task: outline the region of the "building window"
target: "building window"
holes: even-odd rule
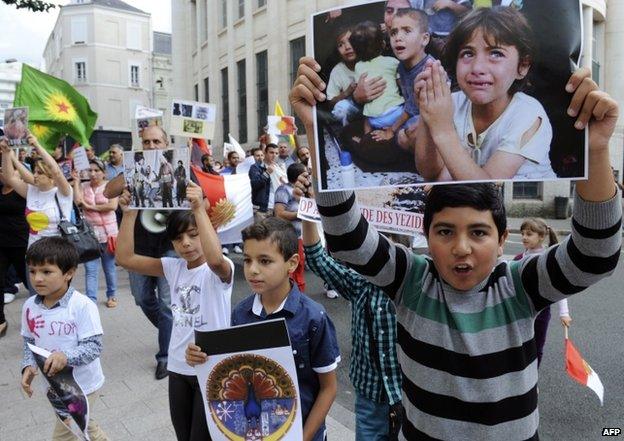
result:
[[[141,48],[141,24],[134,22],[128,22],[126,29],[127,33],[126,37],[126,44],[127,48],[131,49],[140,50]]]
[[[301,37],[290,41],[290,85],[294,84],[297,75],[297,71],[299,63],[299,59],[305,55],[305,37]],[[302,122],[299,117],[295,116],[296,125],[298,129],[298,133],[301,134],[305,133],[305,128]],[[295,114],[292,111],[291,114]]]
[[[228,68],[221,69],[221,83],[222,93],[221,97],[222,101],[222,113],[223,117],[222,124],[223,138],[225,138],[229,132],[229,109],[228,76]]]
[[[139,77],[140,67],[137,65],[130,65],[130,83],[131,87],[139,87],[140,85],[140,75]]]
[[[86,62],[84,61],[77,61],[79,62],[75,62],[75,78],[76,82],[86,82],[87,78],[86,73]]]
[[[258,131],[258,135],[263,134],[263,128],[267,125],[268,107],[268,80],[267,57],[267,51],[264,51],[256,54],[257,88],[257,109]]]
[[[244,59],[237,62],[238,97],[238,105],[239,137],[238,141],[243,143],[247,142],[247,112],[246,81],[246,63]]]
[[[209,78],[207,77],[203,79],[204,87],[204,100],[206,103],[210,102],[209,95]]]
[[[194,99],[195,101],[199,101],[199,86],[200,85],[196,84],[194,86]]]
[[[220,5],[220,22],[221,28],[225,28],[227,25],[227,0],[221,0]]]
[[[258,8],[262,7],[266,5],[266,0],[257,0],[257,6]]]
[[[238,17],[239,19],[244,17],[245,13],[245,0],[238,0]]]
[[[542,182],[513,182],[513,199],[531,199],[538,200],[542,199],[543,187]]]
[[[87,40],[87,17],[81,16],[71,17],[71,36],[73,44],[85,44]]]

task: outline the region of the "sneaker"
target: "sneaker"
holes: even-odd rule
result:
[[[333,290],[327,290],[325,294],[327,298],[332,299],[334,299],[339,297],[339,293],[337,291]]]
[[[222,251],[223,255],[226,255],[226,257],[229,253],[229,251],[227,247],[222,247]]]
[[[234,245],[234,252],[238,254],[242,254],[243,252],[242,248],[240,246],[236,245],[235,247]]]
[[[15,294],[9,293],[4,293],[4,303],[5,305],[11,303],[15,298]]]

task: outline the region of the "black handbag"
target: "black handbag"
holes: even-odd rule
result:
[[[90,224],[85,220],[81,211],[74,203],[73,208],[76,215],[76,224],[72,223],[64,214],[60,206],[57,195],[55,194],[55,199],[60,215],[60,220],[58,227],[62,237],[66,238],[69,242],[73,244],[78,252],[79,256],[79,262],[84,263],[101,257],[101,250],[99,242]]]

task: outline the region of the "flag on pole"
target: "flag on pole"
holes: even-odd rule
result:
[[[227,147],[226,149],[224,145],[224,156],[226,157],[230,150],[231,151],[236,151],[240,157],[241,161],[246,157],[245,151],[244,150],[238,141],[230,134],[228,134],[229,139],[229,143],[224,143],[229,145],[228,149]]]
[[[191,164],[196,166],[200,168],[203,166],[201,158],[204,154],[208,154],[212,155],[211,149],[205,139],[199,138],[194,138],[190,141],[192,142],[191,155]]]
[[[275,105],[274,111],[274,115],[282,117],[282,116],[286,116],[278,100],[276,100]],[[291,134],[292,135],[288,135],[288,139],[291,146],[295,149],[297,148],[297,144],[295,136]]]
[[[220,175],[212,175],[204,172],[196,166],[191,166],[199,184],[210,205],[208,214],[222,244],[241,243],[241,231],[247,226],[253,223],[253,210],[251,200],[251,186],[248,174]]]
[[[594,391],[599,397],[601,405],[603,404],[604,388],[602,383],[598,375],[584,359],[568,337],[567,336],[567,326],[566,328],[566,336],[565,340],[566,352],[566,369],[569,375],[578,382]]]
[[[62,135],[68,134],[84,146],[89,145],[89,140],[97,119],[97,113],[93,112],[84,96],[65,81],[42,72],[25,64],[22,67],[22,75],[21,80],[16,89],[14,101],[14,107],[29,106],[29,124],[31,132],[37,137],[41,145],[52,153]]]
[[[290,116],[278,116],[268,115],[267,133],[276,135],[281,136],[292,135],[296,134],[296,128],[295,121],[294,117]]]

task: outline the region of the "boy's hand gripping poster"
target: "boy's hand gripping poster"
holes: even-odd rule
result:
[[[285,321],[281,319],[208,332],[195,331],[196,344],[208,355],[208,361],[195,367],[204,402],[208,426],[212,440],[250,441],[255,440],[301,440],[303,435],[301,409],[295,364]]]
[[[51,352],[31,344],[28,344],[29,349],[31,350],[38,366],[49,386],[47,389],[47,397],[53,408],[57,417],[61,420],[69,430],[81,440],[89,440],[87,429],[89,418],[89,406],[87,398],[80,386],[73,376],[73,368],[70,366],[65,366],[62,370],[50,377],[44,374],[44,367],[46,360],[51,354]]]
[[[582,32],[580,0],[491,0],[487,1],[453,0],[455,8],[442,7],[434,0],[359,1],[356,5],[316,13],[311,17],[312,55],[321,66],[320,77],[326,85],[326,100],[317,104],[314,115],[318,171],[321,191],[457,182],[508,181],[519,182],[585,178],[587,174],[587,130],[577,130],[567,111],[572,95],[565,90],[568,79],[580,61]]]

